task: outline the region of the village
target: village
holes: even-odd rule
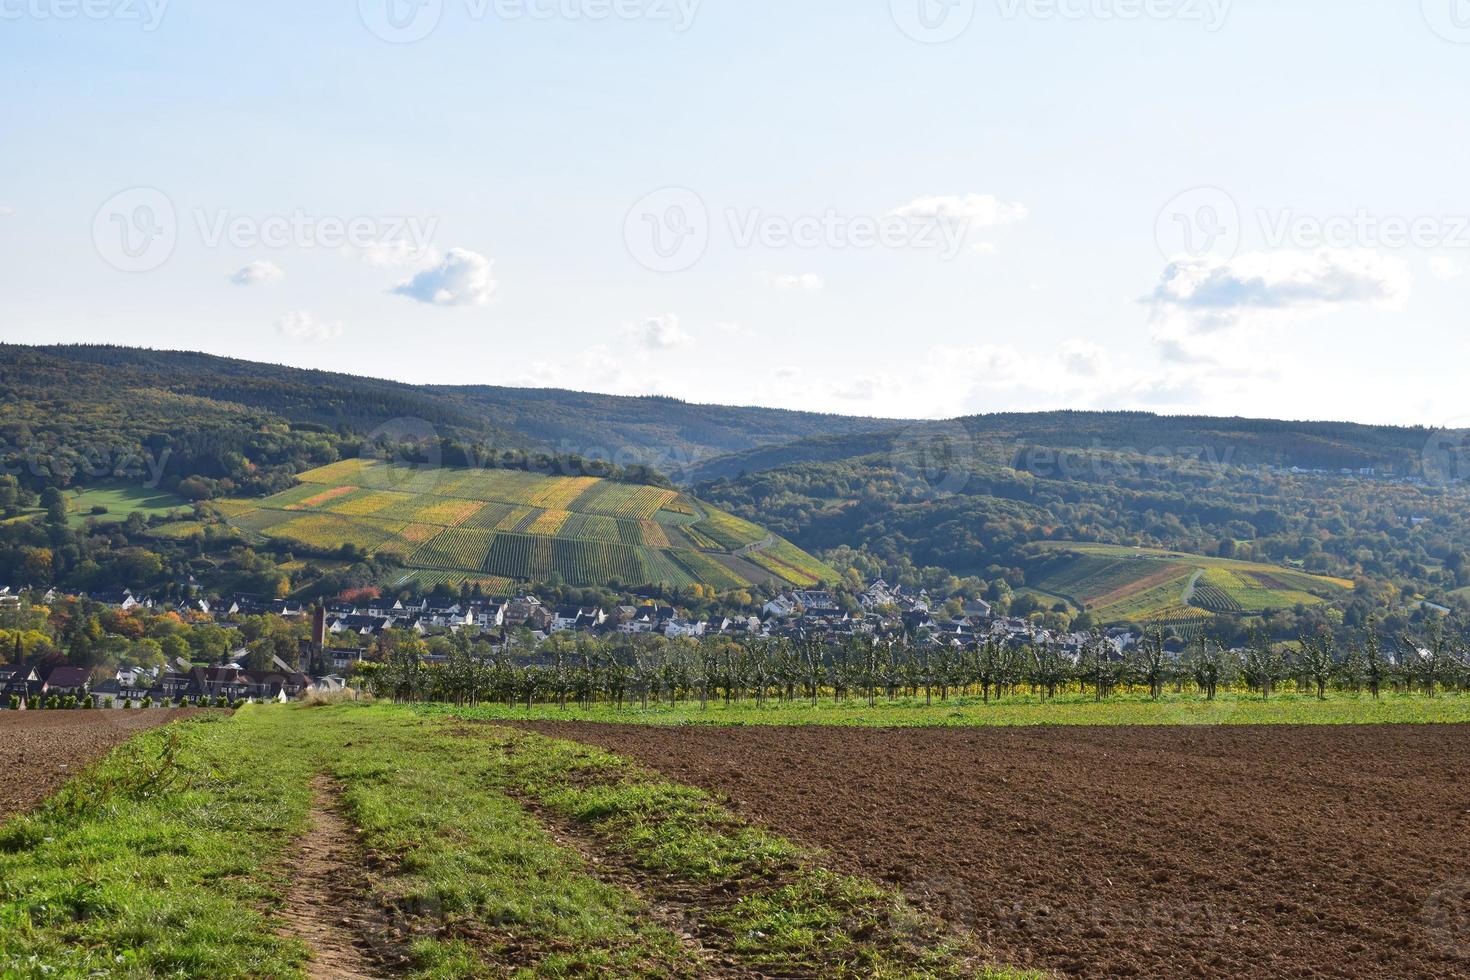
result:
[[[836,644],[859,637],[887,638],[903,636],[919,647],[969,649],[988,643],[1017,648],[1046,644],[1075,664],[1098,634],[1051,632],[1024,618],[993,615],[991,605],[980,598],[963,602],[957,615],[947,613],[924,590],[910,591],[877,579],[853,601],[828,590],[791,590],[771,598],[757,614],[692,618],[670,604],[653,601],[613,607],[548,605],[532,592],[477,601],[421,599],[312,604],[240,594],[216,601],[200,597],[172,603],[128,591],[84,597],[120,613],[176,613],[226,626],[260,615],[310,627],[309,639],[300,639],[294,664],[276,655],[269,669],[250,669],[244,647],[213,663],[178,662],[162,667],[119,666],[114,676],[99,680],[89,668],[64,664],[43,668],[0,664],[0,709],[81,707],[122,709],[192,705],[225,706],[252,702],[287,701],[352,691],[361,666],[371,662],[381,638],[404,633],[424,640],[468,633],[484,656],[497,655],[533,663],[543,658],[542,648],[553,637],[707,639],[754,642],[782,639]],[[0,587],[0,616],[29,597],[42,605],[57,601],[57,592],[27,593]],[[1101,636],[1120,660],[1138,638],[1133,630],[1115,627]],[[423,661],[431,665],[446,658],[429,644]]]

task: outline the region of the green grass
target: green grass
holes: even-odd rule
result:
[[[122,522],[133,513],[141,513],[145,518],[165,517],[181,511],[187,516],[192,513],[192,503],[170,492],[136,486],[120,485],[65,492],[70,526],[81,527],[90,518],[102,522]],[[93,514],[92,510],[99,507],[106,509],[105,514]]]
[[[400,935],[406,975],[428,977],[679,977],[703,973],[696,953],[650,909],[660,891],[704,896],[689,912],[706,922],[709,935],[734,937],[727,952],[745,966],[832,976],[1021,976],[978,969],[978,951],[879,886],[821,869],[820,857],[738,819],[701,791],[675,784],[617,757],[578,745],[405,708],[346,704],[333,707],[269,706],[185,722],[140,736],[79,777],[35,813],[0,825],[0,976],[300,976],[309,952],[273,918],[291,884],[294,842],[310,820],[313,780],[324,774],[340,789],[340,809],[357,831],[379,936]],[[576,849],[559,842],[547,820],[580,841]],[[633,888],[606,867],[619,867],[644,885]]]
[[[710,925],[735,939],[734,949],[742,962],[779,974],[842,977],[1017,977],[1023,974],[983,964],[976,949],[937,929],[893,893],[864,880],[825,871],[813,863],[815,855],[740,820],[699,790],[671,783],[653,773],[600,749],[491,727],[483,738],[502,752],[505,785],[589,830],[654,881],[675,881],[700,885],[707,897],[725,896],[702,909]]]
[[[954,698],[926,706],[923,699],[879,700],[872,709],[862,700],[835,702],[828,696],[813,706],[808,702],[756,705],[752,700],[731,705],[713,701],[702,711],[697,702],[651,704],[649,708],[594,705],[589,708],[538,703],[528,712],[525,706],[482,705],[474,709],[422,705],[418,710],[430,714],[448,714],[481,720],[565,720],[629,724],[742,726],[747,725],[885,727],[1019,727],[1074,726],[1432,724],[1470,724],[1470,695],[1445,695],[1432,699],[1421,696],[1387,695],[1375,702],[1369,696],[1331,695],[1322,703],[1311,695],[1281,694],[1264,701],[1257,696],[1224,692],[1213,703],[1196,694],[1167,695],[1157,703],[1140,694],[1117,697],[1098,703],[1089,695],[1072,693],[1044,703],[1034,696],[1014,696],[987,704],[978,698]]]
[[[113,974],[241,977],[293,974],[305,950],[273,935],[269,919],[259,910],[277,895],[282,881],[264,863],[302,827],[308,805],[307,780],[312,763],[300,733],[276,731],[277,748],[259,743],[265,717],[194,722],[145,735],[72,784],[36,814],[7,823],[0,833],[0,976]],[[150,785],[148,770],[167,770],[175,782],[166,786]],[[162,765],[171,750],[175,765]]]

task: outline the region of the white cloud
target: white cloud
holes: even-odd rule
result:
[[[692,342],[692,337],[682,329],[678,316],[662,315],[645,318],[641,323],[624,324],[624,333],[631,341],[651,350],[669,350],[689,346]]]
[[[239,270],[231,276],[231,282],[238,286],[247,287],[271,283],[279,281],[285,277],[285,271],[273,261],[259,260],[250,263]]]
[[[1217,364],[1217,358],[1209,353],[1200,349],[1179,336],[1171,336],[1165,331],[1159,331],[1153,339],[1158,355],[1166,362],[1177,364]]]
[[[1429,259],[1429,268],[1432,274],[1442,281],[1453,281],[1464,277],[1469,270],[1466,265],[1444,256],[1436,256]]]
[[[1060,343],[1032,348],[990,343],[959,347],[935,347],[919,356],[928,367],[922,374],[873,373],[823,385],[807,384],[802,390],[816,390],[825,397],[817,404],[822,410],[856,412],[880,417],[941,419],[995,411],[1041,411],[1063,409],[1106,410],[1144,409],[1169,412],[1198,410],[1207,397],[1228,400],[1239,395],[1261,376],[1213,364],[1161,364],[1109,349],[1089,339],[1071,338]]]
[[[815,293],[825,290],[825,280],[819,275],[813,273],[795,274],[775,274],[768,272],[762,272],[761,277],[767,284],[780,291]]]
[[[376,242],[363,248],[350,251],[370,266],[377,268],[392,269],[415,269],[437,264],[440,260],[439,252],[431,245],[421,245],[405,240],[395,239],[390,241]]]
[[[1201,334],[1244,325],[1259,325],[1291,320],[1335,308],[1354,306],[1392,307],[1410,291],[1410,275],[1402,260],[1387,258],[1371,251],[1323,250],[1315,252],[1265,252],[1244,254],[1224,263],[1207,259],[1180,259],[1169,264],[1148,301],[1158,316],[1182,318],[1185,329]]]
[[[0,205],[0,217],[6,217],[14,215],[16,212],[13,207]]]
[[[277,321],[276,328],[282,336],[294,342],[319,342],[332,340],[341,337],[345,331],[342,323],[338,321],[322,321],[309,311],[301,310],[293,310]]]
[[[1060,350],[1060,359],[1063,366],[1072,373],[1086,377],[1095,377],[1105,374],[1110,367],[1110,359],[1106,350],[1097,344],[1083,340],[1072,340],[1065,343]]]
[[[493,260],[463,248],[453,248],[442,261],[398,285],[392,292],[426,304],[449,307],[487,305],[493,298],[500,284],[493,278]]]
[[[1022,356],[1013,346],[988,344],[962,348],[940,348],[936,353],[938,363],[955,368],[965,373],[989,379],[1012,380],[1023,376],[1031,369]]]
[[[858,401],[869,402],[881,396],[900,391],[903,383],[893,376],[881,374],[852,378],[832,389],[832,396],[847,401]]]
[[[993,195],[970,194],[962,195],[920,197],[889,213],[894,216],[908,218],[936,218],[947,221],[961,222],[973,227],[992,227],[1017,223],[1025,220],[1029,215],[1029,209],[1023,204],[1003,201]]]

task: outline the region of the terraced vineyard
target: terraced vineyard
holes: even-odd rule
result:
[[[265,500],[219,500],[213,507],[231,525],[248,534],[292,543],[316,555],[339,551],[347,544],[360,552],[393,559],[407,570],[392,586],[479,583],[491,585],[558,579],[573,585],[672,586],[707,585],[719,590],[741,589],[763,582],[806,587],[837,578],[834,570],[767,530],[673,491],[581,477],[546,477],[515,470],[417,469],[349,459],[301,475],[299,485]]]
[[[1103,622],[1150,622],[1173,627],[1185,634],[1206,625],[1216,614],[1251,615],[1271,610],[1318,604],[1342,595],[1354,585],[1349,581],[1318,576],[1288,568],[1217,558],[1095,544],[1054,543],[1047,546],[1050,552],[1027,578],[1037,592],[1065,598],[1075,606],[1090,611]]]

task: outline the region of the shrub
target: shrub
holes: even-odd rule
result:
[[[145,695],[141,703],[141,707],[146,709],[153,707],[153,700],[151,695]]]
[[[113,697],[105,697],[103,700],[102,707],[108,709],[114,708],[115,704]]]
[[[44,706],[46,710],[57,710],[60,706],[60,698],[56,695],[50,695],[45,699]]]
[[[78,703],[78,698],[74,695],[67,695],[61,699],[61,708],[65,710],[76,710]]]

